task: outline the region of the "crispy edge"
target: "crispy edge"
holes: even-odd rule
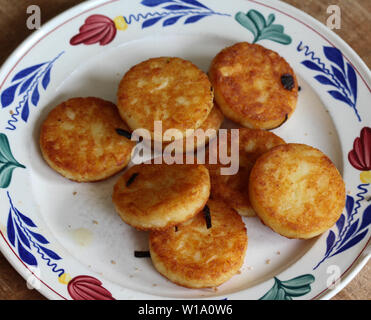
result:
[[[289,239],[309,239],[321,234],[334,225],[340,216],[341,212],[345,205],[345,184],[340,174],[335,166],[327,156],[319,150],[313,147],[302,144],[298,144],[290,143],[291,144],[282,145],[275,147],[268,152],[264,154],[258,159],[251,172],[249,184],[249,195],[250,201],[261,222],[275,232]],[[279,153],[280,149],[288,150],[296,147],[308,149],[318,152],[324,160],[324,163],[327,168],[327,172],[331,172],[331,176],[336,177],[336,189],[339,210],[337,214],[332,214],[332,219],[327,222],[324,220],[319,221],[324,225],[313,231],[309,228],[299,229],[302,226],[290,223],[286,226],[282,226],[283,219],[281,219],[274,211],[268,210],[264,207],[264,196],[257,189],[256,183],[258,185],[263,174],[261,166],[263,166],[267,158],[274,157],[277,152]]]
[[[278,127],[284,124],[291,116],[295,110],[298,94],[298,84],[295,72],[285,59],[275,52],[257,44],[250,44],[246,42],[240,42],[224,49],[215,56],[211,64],[208,74],[214,89],[214,97],[226,117],[245,127],[253,129],[266,129],[270,130]],[[295,95],[295,104],[290,107],[290,111],[281,114],[281,116],[270,120],[261,120],[252,118],[253,114],[248,114],[245,118],[241,113],[241,109],[237,109],[235,106],[228,103],[221,90],[219,80],[221,76],[218,75],[217,67],[218,61],[222,57],[237,49],[246,45],[255,47],[264,53],[274,53],[280,61],[285,63],[294,79],[294,85],[293,92]]]
[[[208,195],[200,206],[196,208],[193,212],[188,215],[183,219],[178,221],[170,221],[162,227],[154,227],[156,226],[149,227],[145,227],[139,224],[133,223],[130,218],[130,221],[127,220],[125,215],[122,210],[117,204],[116,200],[118,197],[117,191],[119,183],[126,181],[126,176],[132,171],[126,171],[120,178],[114,186],[114,190],[112,196],[112,200],[114,204],[116,211],[124,222],[138,230],[143,231],[162,231],[175,226],[194,217],[196,215],[204,208],[209,198],[211,186],[210,185],[210,179],[209,172],[204,165],[198,165],[203,168],[205,173],[209,176],[208,182],[206,186]],[[136,167],[135,166],[128,169],[130,170]],[[141,165],[146,165],[145,163]]]
[[[170,251],[157,242],[153,240],[157,237],[166,237],[173,232],[171,228],[161,232],[154,231],[150,233],[149,247],[150,247],[151,258],[155,267],[160,274],[174,283],[181,286],[192,289],[216,287],[227,281],[235,275],[242,266],[243,264],[248,244],[248,239],[246,227],[242,220],[242,217],[234,210],[226,205],[223,201],[215,200],[209,200],[208,204],[212,215],[213,206],[220,206],[229,211],[228,215],[232,214],[233,220],[237,220],[243,230],[243,234],[237,236],[242,236],[243,247],[239,247],[236,251],[240,251],[243,254],[236,252],[235,257],[238,255],[237,261],[231,266],[226,267],[222,270],[210,270],[210,268],[203,268],[203,264],[199,264],[192,274],[199,276],[197,280],[187,279],[184,281],[178,281],[177,279],[179,274],[186,273],[187,269],[178,264],[172,264],[166,259],[162,259],[156,251],[162,252],[166,255]],[[230,216],[224,222],[219,228],[223,228],[226,225],[231,225]],[[215,274],[214,278],[210,280],[209,273]],[[192,221],[188,221],[183,224],[193,223]],[[178,228],[182,228],[182,224],[180,224]],[[200,217],[198,216],[193,218],[196,219]]]
[[[72,173],[67,169],[61,167],[55,164],[53,160],[49,156],[49,152],[46,146],[45,129],[44,129],[48,119],[55,113],[63,106],[67,103],[78,103],[89,100],[91,103],[100,104],[107,106],[114,107],[117,111],[116,105],[113,103],[100,98],[94,97],[78,97],[76,98],[71,98],[61,103],[51,110],[48,115],[46,119],[42,123],[40,132],[39,137],[39,145],[41,153],[44,159],[49,166],[50,167],[59,174],[68,179],[74,182],[98,182],[107,179],[116,174],[127,166],[130,161],[131,155],[131,150],[128,155],[121,165],[111,168],[111,170],[107,170],[101,174],[97,175],[93,178],[88,177],[87,179],[84,175],[79,173]],[[125,123],[120,119],[122,123],[122,127],[125,129],[128,129]],[[134,142],[131,146],[134,147]],[[118,111],[117,113],[118,117],[119,115]]]

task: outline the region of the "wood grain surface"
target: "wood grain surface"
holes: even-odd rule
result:
[[[370,68],[371,62],[370,38],[369,33],[371,29],[371,0],[286,0],[286,2],[300,9],[309,14],[321,22],[325,24],[328,17],[326,10],[329,5],[336,4],[341,8],[341,29],[334,31],[350,45],[359,55]],[[16,47],[28,36],[33,32],[26,28],[26,20],[28,16],[26,10],[30,4],[36,4],[41,8],[42,20],[43,24],[58,14],[75,5],[85,1],[77,0],[36,0],[32,1],[26,0],[0,0],[0,66]],[[35,290],[29,290],[24,279],[14,270],[0,252],[0,300],[32,300],[46,299]],[[369,261],[359,274],[341,291],[332,299],[336,300],[371,300],[371,261]]]

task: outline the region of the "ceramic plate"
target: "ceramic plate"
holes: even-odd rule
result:
[[[49,299],[76,299],[80,297],[96,299],[306,299],[330,298],[348,283],[371,257],[367,247],[371,232],[371,132],[370,91],[371,79],[369,70],[353,50],[322,24],[297,9],[278,1],[136,0],[86,1],[67,11],[46,24],[23,43],[4,64],[0,73],[0,236],[1,251],[19,273],[34,287]],[[241,272],[216,290],[191,290],[176,285],[163,278],[152,266],[150,259],[138,259],[132,254],[136,250],[148,250],[147,233],[137,231],[123,223],[115,212],[111,199],[112,188],[119,175],[103,182],[82,184],[72,182],[58,175],[43,162],[38,145],[39,127],[50,110],[65,99],[77,96],[96,96],[115,102],[119,80],[131,66],[150,57],[163,56],[176,56],[189,59],[206,72],[213,57],[223,48],[241,41],[254,42],[276,51],[288,61],[296,72],[301,89],[296,111],[285,125],[274,132],[289,142],[305,143],[320,149],[332,159],[345,180],[347,193],[346,206],[336,225],[319,237],[311,240],[290,240],[280,236],[261,224],[257,218],[244,218],[250,242]]]

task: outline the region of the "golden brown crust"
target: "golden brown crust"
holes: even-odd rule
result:
[[[239,213],[244,216],[255,216],[255,213],[250,203],[248,193],[248,183],[251,170],[257,158],[261,155],[277,145],[284,144],[285,141],[273,133],[258,129],[239,128],[239,170],[237,174],[233,175],[220,175],[220,168],[224,166],[221,163],[214,165],[207,164],[210,174],[211,186],[211,197],[214,199],[220,199],[224,201]],[[226,147],[228,150],[228,154],[230,154],[230,142]],[[230,141],[230,134],[228,134],[228,141]]]
[[[207,118],[201,125],[197,130],[199,129],[205,132],[209,129],[215,130],[216,134],[219,129],[225,117],[216,104],[215,104]],[[175,149],[181,152],[186,152],[194,150],[198,148],[203,147],[208,143],[210,137],[212,140],[216,135],[209,136],[205,134],[205,139],[202,139],[203,135],[199,140],[194,134],[190,134],[187,138],[183,138],[183,144],[177,145],[176,144]],[[186,140],[194,138],[194,148],[188,147],[187,149]],[[169,142],[163,142],[163,149],[171,143]]]
[[[49,166],[62,175],[71,180],[82,182],[102,180],[111,176],[126,167],[130,160],[132,149],[135,143],[117,134],[115,128],[127,129],[117,110],[116,106],[112,103],[98,98],[89,97],[87,98],[74,98],[64,102],[53,109],[41,126],[40,143],[42,154]]]
[[[207,229],[204,214],[201,212],[192,219],[184,223],[177,226],[177,232],[174,227],[163,231],[154,231],[150,233],[150,248],[151,258],[156,269],[164,276],[176,284],[191,288],[198,288],[215,287],[220,285],[229,279],[238,272],[243,263],[247,244],[247,239],[246,228],[241,218],[236,212],[220,201],[209,200],[207,204],[210,210],[211,220],[211,228]]]
[[[154,129],[154,121],[162,121],[163,133],[168,129],[178,129],[185,136],[186,129],[196,129],[205,121],[213,106],[213,93],[210,82],[206,74],[189,61],[179,58],[161,57],[159,58],[153,58],[140,63],[130,69],[125,75],[121,81],[118,92],[118,107],[121,115],[125,120],[131,129],[145,128],[153,133]],[[161,137],[152,136],[153,138],[158,139]]]
[[[132,167],[127,171],[119,179],[114,187],[113,196],[113,200],[116,210],[124,222],[140,230],[160,230],[177,224],[191,218],[201,210],[209,197],[210,191],[210,180],[208,171],[204,165],[196,165],[176,164],[172,165],[162,164],[142,164]],[[136,175],[135,179],[127,185],[134,173]]]
[[[249,193],[252,206],[263,223],[278,233],[289,238],[301,238],[305,239],[317,236],[333,226],[340,216],[345,203],[345,187],[343,179],[330,159],[319,150],[303,144],[287,144],[273,148],[259,158],[253,168],[250,176]]]
[[[286,61],[275,52],[256,44],[252,44],[245,42],[241,42],[222,50],[213,60],[209,72],[209,77],[214,89],[215,99],[220,107],[225,116],[246,127],[253,128],[271,129],[281,125],[288,118],[289,118],[295,109],[298,95],[298,86],[296,77],[294,71]],[[289,74],[293,76],[294,82],[294,87],[290,90],[285,89],[281,81],[281,76],[285,74]]]

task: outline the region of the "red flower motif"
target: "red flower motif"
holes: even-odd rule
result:
[[[348,155],[348,159],[352,166],[357,169],[362,171],[366,171],[371,170],[371,127],[364,127],[361,131],[360,137],[356,138],[353,145],[353,150],[350,151]]]
[[[78,45],[82,43],[86,45],[94,44],[99,42],[100,45],[106,45],[112,41],[115,38],[117,31],[114,21],[107,17],[103,15],[92,15],[87,18],[84,25],[80,27],[78,34],[71,38],[70,43],[72,45]]]
[[[70,295],[74,300],[115,300],[110,292],[102,286],[102,283],[97,279],[93,277],[84,275],[82,276],[78,276],[72,279],[68,284],[67,288]]]

